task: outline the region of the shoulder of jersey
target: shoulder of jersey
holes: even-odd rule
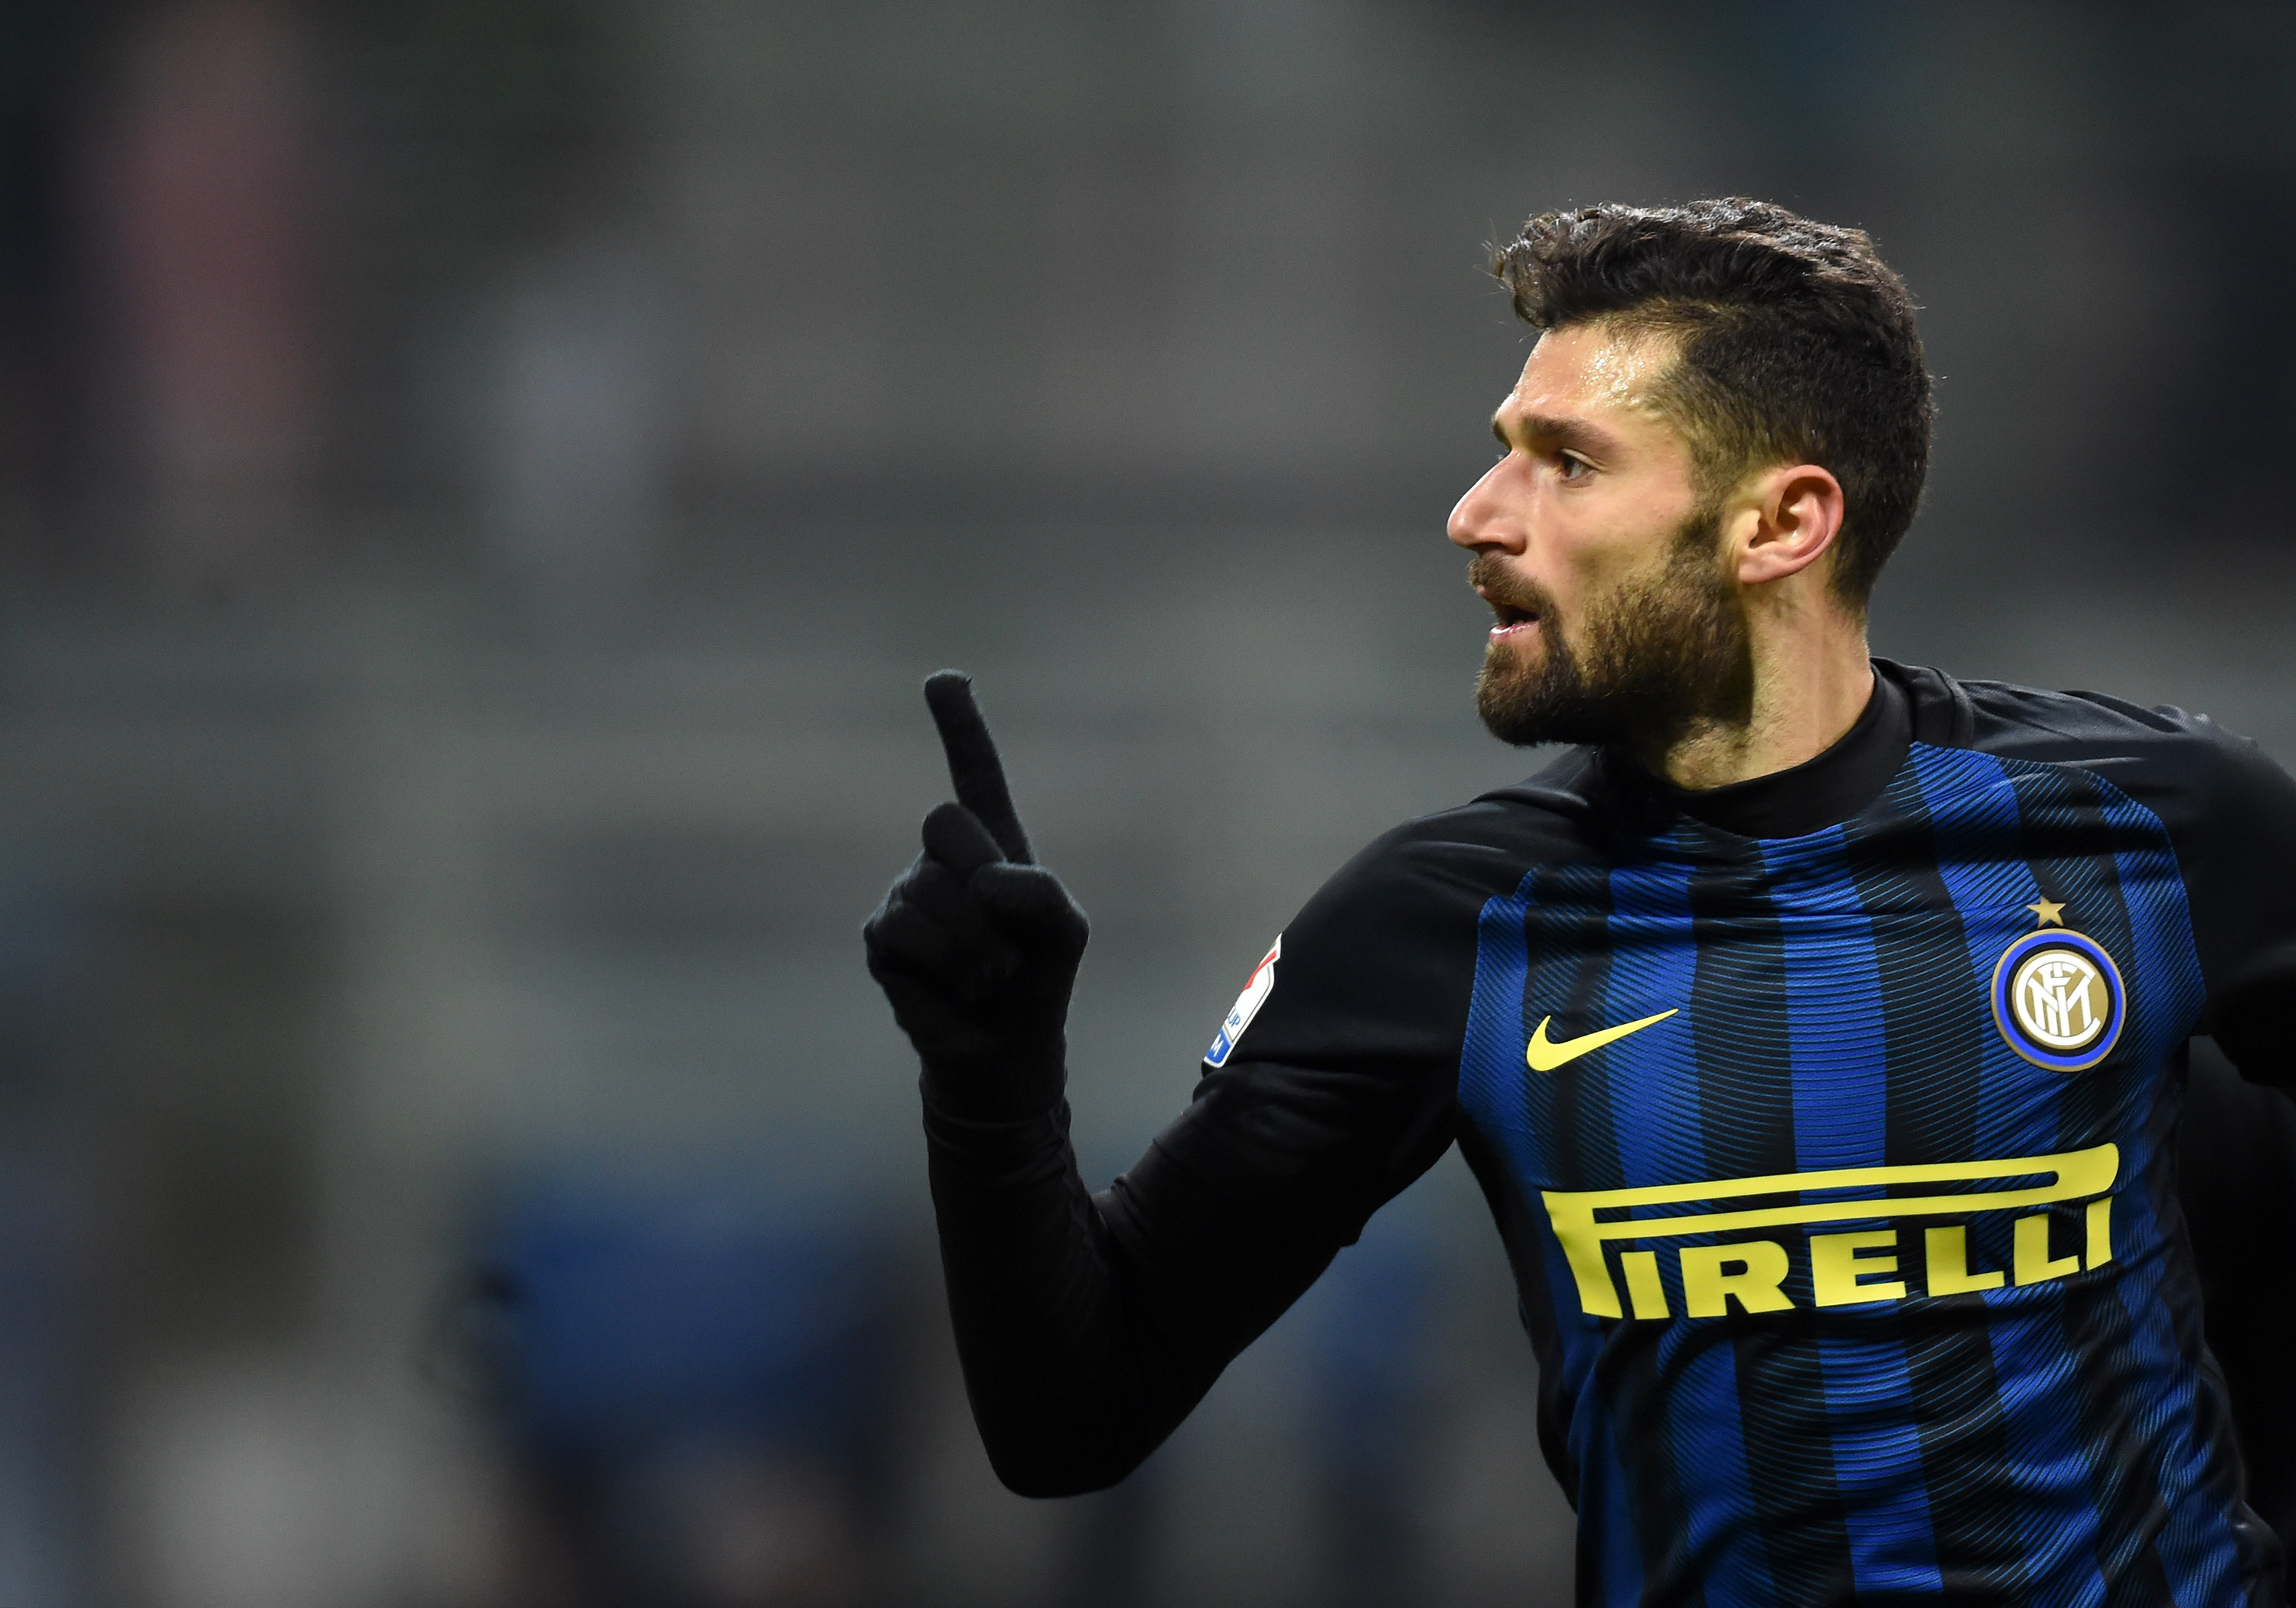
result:
[[[1465,804],[1406,822],[1377,837],[1335,881],[1368,874],[1374,881],[1384,880],[1380,874],[1440,864],[1457,871],[1476,867],[1470,874],[1479,882],[1494,861],[1522,862],[1570,857],[1579,849],[1599,813],[1588,790],[1570,777],[1559,785],[1550,771],[1521,784],[1485,793]]]
[[[2052,691],[1994,681],[1958,682],[1976,717],[1976,745],[1992,751],[2005,742],[2095,749],[2104,751],[2152,750],[2165,744],[2239,742],[2208,718],[2169,706],[2144,707],[2109,694],[2086,691]]]
[[[1409,820],[1381,834],[1337,871],[1310,898],[1255,968],[1202,1060],[1208,1068],[1223,1069],[1290,967],[1303,967],[1309,998],[1368,987],[1374,989],[1457,946],[1472,962],[1476,916],[1487,899],[1517,887],[1530,863],[1570,853],[1576,844],[1570,821],[1586,809],[1566,798],[1523,798],[1508,789],[1456,808]]]
[[[1998,757],[2095,767],[2100,775],[2152,778],[2152,784],[2219,797],[2228,789],[2236,796],[2260,785],[2276,791],[2280,770],[2252,740],[2232,733],[2204,715],[2169,706],[2146,707],[2095,692],[2053,692],[1995,682],[1961,682],[1976,718],[1972,746]]]

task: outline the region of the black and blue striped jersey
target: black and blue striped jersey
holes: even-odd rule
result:
[[[1217,1037],[1191,1106],[1128,1175],[1096,1198],[1048,1168],[1065,1122],[977,1124],[928,1096],[937,1195],[950,1256],[1000,1254],[1012,1301],[1026,1307],[1035,1255],[1062,1343],[1016,1342],[995,1309],[957,1313],[976,1407],[999,1466],[1049,1489],[1064,1464],[1111,1478],[1145,1452],[1381,1204],[1458,1142],[1497,1218],[1541,1369],[1541,1442],[1579,1514],[1578,1600],[1590,1604],[2278,1604],[2279,1546],[2249,1509],[2176,1194],[2174,1138],[2188,1039],[2210,1032],[2251,1079],[2296,1082],[2296,783],[2204,718],[1877,664],[1876,693],[1853,731],[1808,766],[1707,793],[1678,792],[1610,752],[1576,750],[1531,781],[1389,833],[1339,874],[1287,927]],[[1018,1221],[1040,1225],[1016,1264]]]

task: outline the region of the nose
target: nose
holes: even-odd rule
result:
[[[1508,470],[1517,461],[1513,454],[1495,463],[1459,499],[1447,522],[1447,538],[1457,546],[1473,553],[1494,552],[1520,554],[1525,547],[1520,523],[1507,515],[1503,490]]]

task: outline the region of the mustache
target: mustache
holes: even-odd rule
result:
[[[1479,553],[1470,560],[1467,573],[1468,584],[1492,603],[1505,605],[1546,619],[1555,612],[1551,596],[1535,583],[1510,574],[1495,556]]]

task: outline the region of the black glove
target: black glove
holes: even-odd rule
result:
[[[922,823],[924,852],[894,884],[863,929],[869,968],[922,1059],[928,1088],[960,1115],[983,1119],[1038,1115],[1057,1103],[1064,1076],[1064,1021],[1073,980],[1089,931],[1086,917],[1051,872],[1034,864],[1026,834],[1014,811],[995,745],[963,674],[944,670],[926,680],[924,693],[945,747],[957,801],[937,806]]]

